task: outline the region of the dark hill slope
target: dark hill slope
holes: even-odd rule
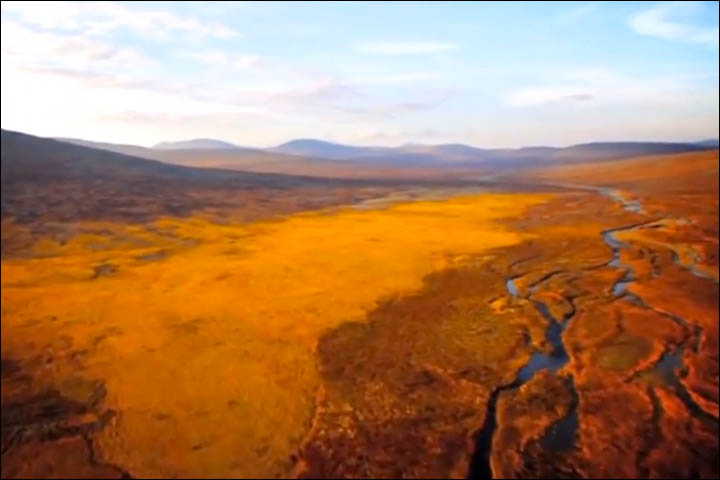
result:
[[[82,180],[93,182],[100,179],[111,181],[125,181],[147,179],[188,183],[194,186],[207,186],[280,187],[337,183],[329,180],[309,177],[196,168],[173,165],[159,161],[136,157],[119,153],[3,130],[2,135],[0,164],[2,171],[2,181],[3,185],[16,183],[20,181],[56,181],[65,179]]]
[[[364,198],[372,184],[358,181],[185,167],[3,130],[0,145],[0,154],[2,219],[24,224],[33,224],[44,228],[51,223],[90,219],[99,220],[146,221],[166,215],[186,215],[200,211],[213,213],[225,212],[250,218],[259,218],[332,204],[349,202],[356,196]]]

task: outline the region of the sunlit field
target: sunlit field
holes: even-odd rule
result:
[[[521,215],[527,207],[547,199],[542,195],[489,194],[400,204],[377,210],[340,209],[303,213],[272,222],[215,224],[199,217],[184,219],[163,218],[149,225],[83,224],[78,229],[99,232],[75,236],[64,245],[42,238],[33,247],[34,258],[5,260],[2,267],[2,348],[5,356],[26,360],[72,399],[78,385],[102,380],[108,392],[104,407],[119,412],[112,427],[97,439],[104,457],[140,476],[242,475],[286,474],[311,419],[318,378],[313,353],[320,334],[344,322],[360,321],[382,299],[418,290],[424,276],[484,250],[516,243],[529,235],[500,226],[495,220]]]

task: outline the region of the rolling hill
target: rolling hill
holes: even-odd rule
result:
[[[276,186],[283,187],[301,184],[309,184],[328,183],[328,181],[315,178],[283,175],[196,168],[174,165],[154,159],[144,158],[123,152],[137,152],[144,155],[153,150],[135,146],[104,144],[96,144],[102,147],[93,148],[91,142],[71,143],[38,137],[2,129],[1,156],[2,180],[3,186],[12,184],[25,180],[109,180],[134,180],[150,178],[160,181],[186,182],[199,186],[217,185],[254,186]]]
[[[587,185],[620,187],[640,191],[650,190],[676,194],[707,192],[718,194],[718,150],[707,150],[706,151],[635,157],[604,164],[599,163],[562,165],[545,168],[529,169],[521,174],[527,179],[534,178],[544,181],[562,182]]]
[[[243,215],[256,216],[344,202],[371,183],[359,181],[187,167],[139,157],[2,130],[0,154],[2,218],[23,224],[35,224],[42,228],[57,222],[87,219],[133,221],[145,221],[165,215],[186,215],[196,211],[241,211]],[[3,226],[3,235],[10,230]]]

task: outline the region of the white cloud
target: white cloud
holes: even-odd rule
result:
[[[205,51],[203,52],[192,52],[185,55],[186,57],[194,59],[202,63],[218,65],[242,69],[259,66],[260,62],[260,57],[256,55],[244,55],[230,54],[220,51]]]
[[[315,83],[309,83],[305,85],[300,85],[275,92],[267,98],[268,104],[285,109],[309,108],[315,110],[322,109],[337,102],[347,99],[357,98],[362,96],[357,89],[337,81],[331,80],[326,80]]]
[[[690,19],[697,16],[702,10],[702,5],[698,2],[674,2],[657,6],[634,14],[629,20],[629,24],[634,31],[639,34],[658,37],[666,39],[701,44],[717,48],[719,34],[718,27],[701,26],[696,24],[690,23]]]
[[[113,2],[18,2],[6,1],[1,3],[3,16],[14,15],[24,24],[51,30],[80,32],[86,35],[105,34],[116,30],[125,29],[144,36],[159,39],[167,38],[171,33],[178,32],[194,36],[224,38],[236,37],[240,34],[233,29],[217,23],[206,22],[198,19],[161,10],[143,10]]]
[[[418,54],[438,53],[456,50],[459,45],[449,42],[383,42],[379,43],[366,43],[355,46],[357,50],[364,53],[369,53],[389,55]]]
[[[537,86],[524,88],[508,93],[506,100],[506,105],[514,107],[526,107],[557,103],[571,103],[589,101],[594,99],[595,95],[589,88],[581,86],[564,85],[562,86]]]
[[[365,85],[388,85],[421,82],[443,78],[442,74],[438,72],[408,72],[406,73],[394,73],[377,75],[363,76],[355,78],[352,83],[355,83]]]
[[[254,67],[260,63],[260,57],[253,55],[241,55],[239,56],[235,56],[232,61],[231,65],[236,68],[241,68],[239,69]]]
[[[152,61],[133,48],[121,46],[80,35],[69,34],[58,34],[47,32],[38,32],[10,21],[3,21],[0,33],[4,63],[20,66],[51,66],[80,69],[92,67],[96,68],[119,67],[141,67],[149,65]]]
[[[352,106],[339,105],[335,107],[336,111],[351,114],[354,116],[366,116],[372,118],[384,119],[391,118],[399,114],[432,110],[442,103],[442,99],[427,98],[429,99],[413,100],[398,102],[389,102],[379,103],[374,105]]]

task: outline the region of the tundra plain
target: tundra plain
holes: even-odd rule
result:
[[[314,477],[595,478],[718,477],[718,153],[706,151],[503,172],[493,183],[453,183],[445,177],[435,183],[321,180],[256,174],[253,189],[211,180],[167,180],[138,204],[115,174],[100,188],[89,187],[83,171],[53,183],[12,169],[12,190],[3,185],[2,270],[2,478],[53,477]],[[41,209],[34,188],[47,188]],[[3,182],[10,182],[5,172],[11,156],[3,154]]]

